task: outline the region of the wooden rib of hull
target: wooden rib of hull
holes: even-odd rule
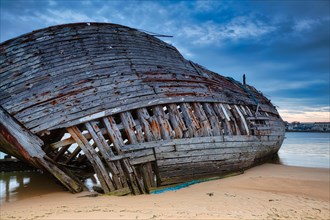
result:
[[[189,180],[215,176],[246,169],[273,155],[279,150],[284,138],[284,124],[274,106],[260,93],[252,87],[219,75],[183,58],[175,48],[149,35],[131,28],[113,24],[82,23],[56,26],[36,31],[5,42],[1,44],[0,107],[0,150],[8,153],[50,173],[72,192],[78,192],[85,189],[84,182],[87,178],[96,178],[103,191],[108,194],[147,193],[154,187],[182,182]]]

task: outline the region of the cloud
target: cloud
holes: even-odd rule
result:
[[[53,0],[49,0],[48,2],[49,6],[56,6],[57,4],[57,2]]]
[[[226,26],[225,27],[225,36],[236,39],[242,38],[246,38],[257,37],[267,34],[275,30],[276,28],[264,22],[259,20],[255,20],[248,17],[238,17],[234,19]]]
[[[330,112],[329,107],[325,107],[321,108],[317,108],[311,109],[313,108],[297,110],[281,109],[278,110],[283,120],[290,122],[296,121],[305,122],[330,122]]]
[[[230,1],[224,3],[220,1],[116,1],[90,0],[82,1],[68,0],[24,1],[12,0],[10,1],[1,1],[0,14],[1,18],[0,33],[1,41],[9,39],[34,30],[57,24],[88,21],[116,23],[156,33],[175,36],[171,38],[161,38],[176,47],[187,58],[223,75],[233,77],[241,81],[243,72],[247,74],[247,81],[272,99],[275,104],[280,106],[281,111],[285,114],[305,117],[302,111],[311,112],[308,117],[314,112],[323,112],[322,107],[329,105],[329,1],[244,1],[240,2]],[[307,105],[314,110],[308,111]]]
[[[301,32],[308,31],[318,28],[319,28],[321,24],[321,27],[324,28],[322,25],[322,24],[329,23],[329,16],[323,16],[325,17],[313,18],[308,18],[296,19],[293,26],[293,30],[297,32]]]
[[[302,20],[297,21],[293,28],[295,30],[300,32],[301,31],[312,29],[315,24],[318,23],[318,20],[306,19]]]
[[[285,79],[279,80],[274,79],[270,82],[268,82],[268,86],[262,91],[267,92],[274,92],[282,89],[289,90],[293,90],[302,89],[310,87],[321,86],[319,85],[327,84],[328,86],[327,82],[324,82],[324,80],[318,79],[314,79],[306,81],[306,80],[289,81],[284,78]]]
[[[212,0],[199,0],[195,2],[195,5],[194,10],[197,12],[211,12],[215,10],[217,8],[218,10],[218,6],[222,4],[221,2]]]
[[[37,17],[42,20],[46,23],[50,25],[53,24],[71,23],[73,22],[92,21],[91,17],[90,17],[83,13],[76,12],[72,10],[63,10],[51,9],[47,9],[46,12],[48,13],[37,13]]]
[[[89,0],[85,0],[81,1],[81,4],[87,6],[91,6],[92,4],[93,3]]]
[[[256,20],[249,17],[236,17],[227,23],[221,24],[217,24],[211,21],[206,22],[201,25],[196,25],[190,24],[183,28],[182,34],[189,38],[194,39],[192,43],[201,45],[210,44],[220,43],[226,40],[232,40],[236,41],[242,39],[246,39],[257,40],[258,38],[270,33],[276,30],[276,27],[267,24],[259,20]]]
[[[293,98],[281,98],[279,102],[277,104],[279,105],[278,110],[278,111],[283,119],[283,120],[291,122],[295,121],[306,122],[330,122],[330,111],[329,100],[327,104],[316,104],[318,103],[311,104],[314,100],[311,98],[299,98],[301,99]]]

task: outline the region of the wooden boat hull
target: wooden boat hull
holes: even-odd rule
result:
[[[159,186],[182,182],[189,180],[222,175],[229,172],[243,170],[263,161],[278,151],[284,139],[284,123],[272,103],[253,87],[214,73],[197,64],[187,60],[172,46],[138,30],[118,25],[98,23],[78,23],[51,27],[26,34],[1,44],[0,105],[0,149],[14,156],[50,173],[72,192],[78,192],[85,189],[84,183],[87,178],[95,178],[105,193],[124,194],[130,192],[135,194],[148,193],[150,189]]]

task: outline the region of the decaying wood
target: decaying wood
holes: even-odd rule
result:
[[[276,153],[284,140],[284,124],[276,109],[271,102],[253,87],[215,73],[191,61],[184,59],[177,49],[155,37],[134,29],[115,24],[95,23],[77,23],[46,28],[0,43],[0,150],[12,155],[50,173],[73,193],[86,189],[83,184],[86,179],[97,177],[103,191],[110,195],[139,194],[148,193],[152,188],[199,178],[212,177],[230,172],[243,170]]]
[[[180,106],[180,108],[182,111],[183,118],[187,126],[189,131],[189,135],[190,137],[194,137],[199,136],[197,130],[200,129],[200,126],[194,115],[190,106],[188,103],[182,103]]]
[[[41,147],[43,143],[39,138],[30,132],[20,125],[0,106],[0,139],[2,140],[0,145],[0,149],[4,149],[4,152],[7,152],[7,148],[10,154],[31,164],[41,169],[44,169],[50,173],[65,186],[72,192],[80,192],[83,188],[81,183],[77,182],[57,167],[48,162],[44,158],[48,156],[43,152]]]
[[[105,193],[109,193],[115,189],[106,169],[103,164],[101,160],[95,150],[88,141],[82,134],[77,127],[71,127],[66,129],[68,130],[68,131],[78,144],[80,147],[84,152],[86,156],[91,163],[95,171],[103,189]]]
[[[159,125],[160,125],[161,135],[164,140],[170,139],[173,133],[172,134],[172,129],[168,121],[165,117],[164,111],[163,111],[162,107],[159,106],[155,106],[153,109],[155,116]]]

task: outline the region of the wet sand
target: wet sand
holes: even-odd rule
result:
[[[293,167],[273,164],[265,164],[246,171],[243,175],[196,184],[180,190],[167,192],[156,195],[148,195],[117,197],[110,196],[84,197],[90,193],[71,194],[67,192],[57,192],[28,198],[3,204],[0,209],[0,219],[330,219],[330,207],[329,194],[330,182],[329,169]]]

